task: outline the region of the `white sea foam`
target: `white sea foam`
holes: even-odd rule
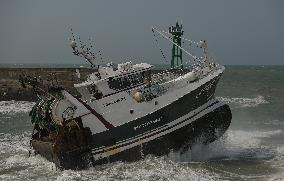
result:
[[[18,154],[9,157],[3,161],[1,162],[0,171],[1,172],[5,174],[0,175],[0,180],[49,180],[53,180],[55,179],[55,175],[59,174],[55,167],[54,163],[52,163],[48,161],[39,155],[29,157],[28,154]]]
[[[0,180],[46,180],[48,175],[53,175],[57,173],[55,167],[53,163],[49,162],[39,155],[33,155],[29,157],[29,152],[30,148],[29,144],[30,136],[30,132],[25,132],[20,134],[10,134],[0,133]]]
[[[171,160],[185,162],[213,160],[218,160],[223,159],[227,160],[250,159],[268,159],[279,155],[278,151],[274,148],[269,147],[262,144],[263,138],[269,138],[283,133],[283,131],[279,129],[280,130],[266,131],[254,131],[232,130],[228,130],[226,134],[218,140],[208,145],[197,144],[193,146],[190,150],[181,155],[179,154],[173,154],[169,156]],[[284,148],[283,153],[284,155]]]
[[[270,121],[265,121],[264,124],[269,125],[273,125],[278,126],[282,125],[280,126],[284,125],[284,122],[279,120],[268,120]]]
[[[255,160],[264,160],[272,158],[274,163],[279,167],[279,163],[283,162],[284,151],[284,147],[267,147],[262,145],[262,138],[270,138],[276,135],[283,134],[283,130],[262,131],[228,130],[226,134],[219,140],[206,146],[200,145],[193,146],[191,150],[180,156],[180,160],[173,160],[166,157],[160,157],[148,156],[144,159],[136,162],[127,163],[119,162],[93,167],[80,171],[66,170],[62,171],[56,170],[54,164],[46,160],[39,155],[28,157],[29,141],[30,132],[17,135],[0,133],[0,149],[4,150],[4,154],[8,156],[0,161],[0,172],[5,173],[0,175],[0,179],[10,180],[29,179],[44,180],[46,179],[62,181],[69,180],[155,180],[220,180],[228,178],[236,178],[249,179],[264,178],[264,176],[257,176],[236,174],[225,169],[221,170],[215,170],[219,168],[207,168],[203,166],[207,161],[216,160],[246,160],[250,159]],[[281,178],[278,175],[273,178]],[[190,162],[185,164],[180,162]]]
[[[0,133],[0,149],[2,152],[0,155],[0,180],[46,180],[47,178],[50,180],[102,180],[100,181],[109,180],[176,180],[218,180],[218,175],[207,170],[199,169],[195,169],[191,167],[182,165],[179,163],[166,160],[162,157],[158,157],[148,156],[144,159],[139,161],[130,163],[118,162],[94,167],[84,170],[79,171],[67,170],[62,171],[56,170],[54,164],[46,160],[39,155],[28,157],[30,132],[24,132],[26,133],[16,134]]]
[[[269,178],[284,178],[282,174],[278,175],[278,173],[284,173],[284,166],[283,162],[284,158],[284,146],[278,145],[273,146],[269,145],[263,143],[264,138],[272,138],[284,133],[279,128],[278,130],[264,131],[254,131],[232,130],[228,130],[226,134],[220,139],[208,145],[204,145],[198,144],[194,145],[190,150],[181,155],[177,153],[173,153],[172,155],[169,155],[169,159],[178,162],[189,162],[189,164],[195,164],[199,165],[202,163],[208,163],[208,161],[213,163],[212,169],[214,170],[213,173],[217,173],[221,175],[221,178],[227,180],[226,177],[230,180],[234,180],[234,178],[244,180],[250,179],[255,180],[266,180]],[[227,169],[222,167],[218,168],[214,163],[221,163],[223,164],[236,162],[238,165],[241,161],[243,165],[246,162],[256,164],[257,167],[258,163],[262,169],[263,164],[274,170],[270,176],[267,172],[262,174],[261,170],[254,170],[255,174],[251,173],[249,174],[245,171],[243,172],[235,171],[230,168]],[[246,168],[240,168],[244,170]]]
[[[29,112],[31,110],[35,103],[34,102],[22,101],[0,101],[0,113],[5,114],[22,113]]]
[[[101,181],[108,180],[124,180],[128,181],[137,180],[182,180],[218,180],[217,174],[212,173],[206,170],[198,169],[194,169],[188,166],[183,165],[171,161],[167,161],[162,158],[152,157],[154,156],[149,156],[144,159],[140,161],[129,163],[118,162],[111,164],[96,167],[81,171],[73,171],[67,170],[62,172],[57,178],[58,181],[73,180],[97,180]]]
[[[232,130],[228,130],[228,131],[225,137],[219,141],[217,141],[209,146],[217,148],[216,152],[217,151],[219,151],[218,148],[225,148],[220,152],[225,154],[228,158],[237,159],[240,157],[255,158],[255,159],[267,157],[270,157],[274,155],[275,150],[263,145],[263,138],[270,138],[276,135],[283,134],[282,130],[278,129],[279,130],[265,131],[254,131]],[[223,147],[221,146],[223,143]]]
[[[255,107],[261,104],[265,104],[270,103],[262,96],[260,95],[254,98],[238,98],[222,97],[217,97],[217,99],[224,102],[232,105],[238,107]]]
[[[10,134],[0,133],[0,153],[3,154],[21,152],[28,152],[28,144],[31,135],[30,132],[25,132],[21,134]]]

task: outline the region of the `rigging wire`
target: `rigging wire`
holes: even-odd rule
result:
[[[158,39],[153,29],[152,30],[155,41],[157,44],[158,48],[159,48],[164,60],[166,61],[164,62],[168,62],[168,60],[167,60],[165,55],[158,41]],[[161,74],[165,73],[169,73],[168,70],[165,70],[161,72],[158,74],[163,73]],[[169,69],[174,69],[179,68],[180,65],[178,65],[176,66]],[[191,66],[187,66],[184,68],[188,68]],[[172,37],[167,37],[170,38],[172,41]],[[189,61],[184,62],[187,64]],[[166,38],[164,37],[162,36],[162,38]]]
[[[164,33],[172,36],[178,37],[186,41],[190,41],[189,42],[197,45],[198,47],[200,44],[200,43],[186,38],[181,37],[174,35],[173,35],[166,31],[162,30],[160,30]]]
[[[190,46],[192,46],[192,44],[196,44],[197,47],[202,48],[206,48],[202,46],[204,46],[201,42],[197,42],[186,38],[184,38],[170,34],[171,33],[162,30],[162,31],[157,30],[156,28],[152,27],[152,31],[154,31],[154,30],[159,33],[162,37],[166,39],[178,47],[191,57],[193,58],[193,62],[197,64],[198,65],[202,64],[201,62],[203,58],[201,56],[200,58],[195,55],[192,53],[190,53],[186,50],[174,42],[173,42],[172,37],[179,37],[180,38],[186,41],[190,42]],[[171,37],[169,37],[164,34],[167,34],[173,36]],[[187,61],[185,62],[188,63],[191,61],[189,60]],[[194,65],[191,66],[195,67]]]
[[[152,27],[152,30],[155,41],[156,42],[159,49],[165,62],[168,62],[163,52],[163,51],[158,42],[158,40]]]
[[[187,54],[193,58],[195,62],[196,59],[196,56],[193,55],[183,48],[176,43],[174,42],[168,37],[158,30],[153,27],[152,26],[152,30],[154,30],[158,33],[163,37],[178,47],[182,50]]]
[[[205,45],[201,44],[204,42],[201,42],[202,40],[199,42],[198,42],[185,38],[170,34],[169,32],[162,30],[160,30],[164,33],[172,36],[181,38],[183,40],[190,42],[190,46],[192,46],[192,44],[196,44],[197,47],[201,48],[205,48],[206,50],[204,51],[208,51],[207,48],[203,47]],[[198,59],[198,57],[194,55],[196,58],[193,60],[196,60],[201,61],[199,57]]]
[[[191,68],[195,69],[197,65],[201,65],[202,63],[202,57],[199,58],[191,53],[188,52],[184,49],[172,41],[173,39],[172,37],[178,37],[178,36],[173,35],[165,31],[161,31],[164,32],[162,33],[158,30],[152,27],[152,31],[155,38],[156,38],[155,40],[157,43],[160,49],[161,49],[157,41],[158,41],[156,36],[155,35],[154,30],[158,32],[161,36],[180,48],[181,49],[187,54],[191,56],[190,57],[194,58],[193,59],[195,64],[193,64],[185,66],[185,68]],[[164,70],[164,71],[157,73],[155,76],[159,82],[160,81],[164,78],[159,78],[162,77],[166,74],[167,75],[171,74],[170,70]],[[190,46],[193,46],[194,43],[197,46],[195,47],[203,48],[201,43],[191,40],[185,38],[179,37],[184,40],[190,42]],[[171,37],[169,37],[163,34],[164,33],[169,35],[173,36]],[[186,60],[186,64],[190,62],[190,60],[188,60],[187,62]],[[178,66],[177,66],[173,68],[178,68]],[[181,72],[180,77],[182,74]],[[161,50],[160,50],[161,52],[163,51]]]

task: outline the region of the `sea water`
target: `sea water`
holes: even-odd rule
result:
[[[150,155],[139,161],[127,163],[117,162],[94,167],[79,171],[67,170],[62,171],[57,169],[53,163],[49,162],[39,155],[33,155],[29,156],[30,147],[29,142],[32,131],[32,127],[28,114],[34,104],[33,102],[15,101],[4,101],[0,102],[0,180],[116,180],[230,180],[284,180],[284,67],[278,66],[227,66],[216,91],[216,97],[230,105],[233,116],[232,123],[225,135],[218,140],[206,146],[198,144],[194,145],[190,150],[180,155],[179,153],[171,153],[167,156],[157,157]]]

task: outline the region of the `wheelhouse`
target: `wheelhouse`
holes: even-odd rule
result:
[[[136,87],[143,86],[141,87],[148,85],[151,81],[151,73],[152,65],[143,63],[141,64],[132,65],[130,68],[125,69],[125,67],[119,66],[118,70],[114,71],[111,69],[103,69],[102,73],[102,69],[95,73],[91,74],[88,80],[84,82],[74,85],[78,91],[81,95],[83,100],[88,101],[96,100],[115,94],[119,92],[128,90],[132,89]],[[111,71],[110,73],[105,71]]]

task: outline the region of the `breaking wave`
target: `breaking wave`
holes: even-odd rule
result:
[[[284,165],[283,161],[284,157],[284,146],[280,145],[274,146],[268,145],[263,142],[266,138],[272,138],[283,134],[283,130],[278,130],[266,131],[254,131],[232,130],[228,130],[226,134],[218,140],[208,145],[196,144],[189,150],[183,154],[174,153],[169,155],[169,159],[178,162],[185,162],[191,165],[205,166],[210,170],[214,169],[214,173],[221,174],[221,180],[240,180],[254,179],[259,180],[274,178],[279,178],[284,179],[284,175],[278,173],[284,173]],[[265,166],[271,171],[270,174],[263,173],[263,170],[254,170],[253,174],[252,169],[248,176],[246,169],[250,168],[250,165],[258,166],[261,168]],[[238,170],[232,169],[232,168],[235,163]],[[242,169],[237,165],[242,162]],[[226,164],[230,167],[225,168]],[[249,166],[246,168],[245,163]]]
[[[261,159],[270,158],[274,157],[277,150],[273,148],[264,146],[262,142],[264,138],[270,138],[276,135],[283,134],[283,131],[279,129],[280,130],[266,131],[249,131],[251,132],[240,130],[229,130],[218,140],[208,145],[196,144],[187,152],[179,158],[179,154],[174,154],[173,160],[174,158],[177,161],[200,161],[222,159],[228,160],[249,159]],[[284,155],[284,148],[283,153]]]
[[[29,152],[30,148],[29,143],[31,132],[23,132],[25,133],[16,134],[0,133],[0,180],[39,180],[40,178],[43,180],[51,174],[54,175],[55,173],[55,167],[53,163],[49,162],[42,157],[38,155],[29,157]]]
[[[269,125],[280,126],[284,125],[284,122],[276,119],[273,120],[265,121],[264,124]]]
[[[100,181],[109,180],[124,180],[128,181],[139,180],[150,180],[154,181],[159,180],[181,180],[179,181],[188,180],[215,180],[219,176],[206,170],[198,169],[194,169],[188,166],[183,166],[177,163],[171,161],[167,161],[162,158],[152,157],[154,156],[149,156],[142,160],[131,163],[116,162],[116,163],[90,168],[86,170],[82,171],[75,171],[67,170],[62,172],[57,178],[58,181],[69,180],[102,180]]]
[[[234,106],[243,108],[246,107],[255,107],[261,104],[265,104],[270,103],[266,100],[265,100],[263,96],[260,95],[254,98],[237,98],[221,97],[217,97],[217,99],[228,104],[230,104]]]
[[[5,114],[23,113],[29,112],[35,104],[34,102],[22,101],[0,101],[0,113]]]
[[[202,145],[195,145],[187,152],[181,155],[178,153],[171,153],[167,156],[161,157],[148,156],[144,159],[133,163],[128,163],[118,162],[100,166],[81,171],[76,171],[66,170],[60,173],[57,177],[57,181],[66,180],[82,180],[86,179],[97,180],[211,180],[244,179],[257,179],[282,178],[281,175],[269,175],[260,173],[259,175],[248,175],[236,172],[233,170],[226,170],[226,168],[216,169],[215,162],[220,165],[226,164],[226,161],[268,161],[272,159],[274,163],[276,163],[275,167],[279,167],[283,159],[284,158],[278,158],[284,155],[284,147],[276,147],[274,148],[263,146],[262,141],[263,138],[269,138],[282,133],[282,130],[276,130],[263,132],[261,131],[256,131],[248,132],[240,130],[229,130],[227,134],[220,140],[206,146]],[[277,162],[274,160],[280,160]]]
[[[284,167],[282,162],[284,155],[284,147],[267,147],[262,144],[262,138],[270,138],[276,135],[283,134],[281,129],[269,131],[255,131],[229,130],[221,139],[206,146],[202,145],[194,145],[192,149],[181,155],[178,153],[172,153],[167,156],[162,157],[148,156],[144,159],[139,161],[127,163],[121,162],[117,162],[89,168],[85,170],[76,171],[70,170],[61,171],[56,169],[53,163],[49,162],[39,155],[28,157],[30,132],[25,132],[21,134],[0,134],[0,179],[9,180],[25,179],[32,180],[44,180],[48,177],[51,180],[65,181],[66,180],[221,180],[229,178],[243,179],[256,178],[269,178],[266,176],[250,176],[240,173],[236,174],[234,171],[221,168],[222,173],[215,168],[214,163],[221,164],[226,164],[226,161],[240,161],[257,160],[271,161],[277,167]],[[270,175],[274,178],[282,178],[281,175]]]
[[[193,180],[214,180],[219,176],[205,169],[193,168],[189,166],[185,166],[179,163],[164,159],[164,157],[147,156],[145,159],[135,162],[126,163],[122,162],[117,162],[98,166],[79,171],[69,170],[62,170],[64,171],[57,170],[54,164],[46,160],[39,155],[28,156],[30,132],[26,132],[21,134],[0,134],[0,147],[1,151],[0,158],[0,180],[47,180],[45,179],[63,181],[76,180],[130,180],[128,181],[137,180]]]
[[[28,152],[28,143],[30,139],[31,133],[29,132],[23,132],[25,133],[18,134],[0,133],[0,153],[3,154],[7,154],[19,152]]]

